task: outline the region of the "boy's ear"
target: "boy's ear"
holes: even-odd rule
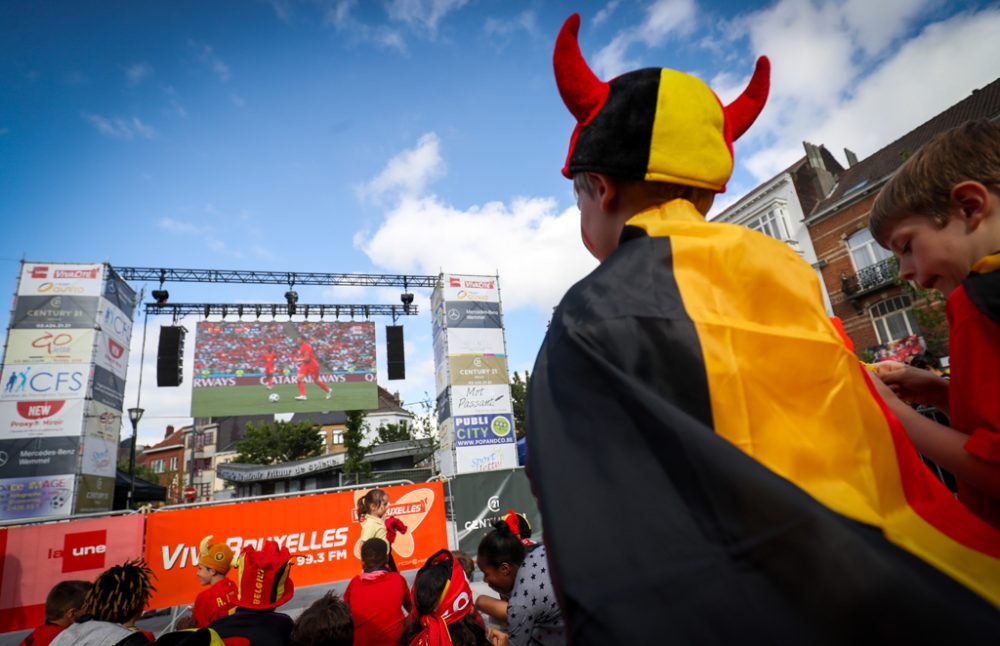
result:
[[[955,185],[951,191],[951,198],[960,210],[960,214],[965,220],[969,230],[975,230],[989,213],[990,194],[988,189],[981,182],[971,181],[964,181]]]
[[[589,178],[594,189],[594,197],[598,200],[601,210],[606,212],[611,210],[618,193],[617,189],[617,185],[613,179],[607,175],[600,173],[588,173]]]

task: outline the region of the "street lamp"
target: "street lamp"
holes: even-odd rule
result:
[[[129,418],[133,429],[133,433],[131,441],[129,467],[130,482],[127,508],[131,509],[134,499],[135,481],[135,465],[136,453],[137,431],[137,426],[144,412],[144,408],[135,407],[128,409]]]

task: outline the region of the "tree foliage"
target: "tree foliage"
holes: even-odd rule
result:
[[[363,460],[372,448],[363,445],[365,434],[365,411],[347,411],[346,431],[343,436],[346,451],[343,471],[345,475],[360,474],[367,475],[371,474],[371,464]]]
[[[375,444],[381,444],[391,442],[411,440],[415,439],[414,429],[408,422],[404,421],[400,423],[389,423],[385,424],[379,428]]]
[[[518,372],[514,371],[510,386],[512,407],[516,437],[519,439],[524,436],[525,428],[527,395],[530,382],[530,373],[525,369],[523,380]]]
[[[265,422],[259,425],[248,423],[245,438],[237,444],[237,454],[235,461],[241,463],[266,465],[276,463],[287,462],[320,455],[324,447],[323,439],[315,425],[310,421],[299,423],[276,421],[272,423]]]
[[[155,473],[148,465],[140,464],[137,460],[134,465],[135,471],[135,477],[154,484],[159,484],[159,474]],[[118,462],[117,468],[124,473],[129,473],[129,465],[127,459],[123,459]]]

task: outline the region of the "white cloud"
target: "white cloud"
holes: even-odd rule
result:
[[[379,203],[386,197],[394,195],[413,195],[421,193],[428,184],[444,175],[445,165],[440,153],[440,141],[437,135],[432,132],[423,135],[418,141],[416,147],[402,151],[389,160],[384,169],[373,179],[358,189],[358,195],[363,199],[370,198]]]
[[[199,61],[214,73],[222,82],[226,82],[230,79],[231,75],[229,66],[216,54],[213,47],[207,44],[203,44],[192,41],[189,41],[189,45],[195,50]]]
[[[640,66],[636,60],[627,58],[627,51],[632,45],[640,43],[652,48],[661,45],[673,34],[686,34],[693,28],[697,10],[694,0],[657,0],[648,7],[641,23],[618,32],[611,42],[593,56],[593,67],[598,76],[604,79],[609,79]]]
[[[620,3],[620,0],[611,0],[600,10],[595,14],[591,20],[591,26],[596,27],[606,22],[616,10]]]
[[[348,42],[366,42],[373,43],[384,49],[392,49],[404,54],[408,51],[402,34],[396,29],[383,25],[374,26],[363,23],[351,14],[357,4],[357,0],[338,0],[335,5],[326,12],[324,18],[324,23],[331,25],[346,38]]]
[[[441,271],[490,275],[499,272],[504,290],[504,301],[507,308],[531,306],[547,310],[555,305],[568,287],[591,270],[597,264],[585,250],[580,240],[578,211],[574,208],[558,212],[553,198],[515,198],[509,205],[496,201],[462,210],[446,204],[435,197],[406,196],[388,212],[382,225],[371,237],[360,241],[360,247],[375,264],[388,270],[410,273],[435,274]]]
[[[137,137],[148,139],[154,138],[157,133],[153,127],[143,122],[137,117],[133,116],[129,118],[118,117],[110,118],[91,113],[82,113],[82,118],[89,123],[101,134],[116,139],[131,140]]]
[[[178,220],[170,217],[162,217],[157,222],[157,226],[162,229],[172,233],[185,234],[199,234],[203,232],[203,228],[190,222]]]
[[[334,7],[327,12],[326,21],[338,28],[342,28],[348,26],[350,18],[350,14],[357,2],[356,0],[338,0]]]
[[[535,11],[527,10],[509,19],[488,18],[484,24],[484,30],[487,35],[494,36],[507,37],[518,31],[522,30],[531,35],[537,34],[537,25]]]
[[[863,158],[901,136],[996,78],[996,61],[1000,59],[1000,10],[995,7],[956,15],[924,27],[921,32],[892,51],[885,48],[901,39],[926,2],[896,2],[896,14],[877,14],[886,26],[878,43],[865,41],[870,28],[860,20],[862,12],[854,2],[813,4],[783,0],[772,7],[741,19],[755,51],[768,54],[773,63],[770,99],[758,123],[748,132],[747,139],[757,151],[744,158],[743,165],[759,180],[767,179],[802,156],[802,140],[825,144],[831,151],[849,147]],[[743,83],[733,84],[737,92]]]
[[[390,0],[386,5],[386,11],[390,18],[396,21],[407,23],[410,27],[425,28],[431,36],[435,34],[439,23],[447,14],[458,9],[467,4],[468,0]]]
[[[153,73],[153,68],[149,65],[145,63],[135,63],[125,68],[125,73],[128,85],[135,86],[142,82],[142,80],[149,76]]]
[[[238,94],[233,91],[230,95],[230,99],[236,107],[241,108],[245,107],[246,101]]]

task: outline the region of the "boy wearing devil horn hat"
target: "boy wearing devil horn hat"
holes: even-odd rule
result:
[[[227,575],[232,564],[233,551],[225,542],[212,543],[213,535],[208,535],[201,541],[197,566],[197,576],[202,586],[208,586],[196,598],[192,613],[195,626],[199,628],[205,628],[213,621],[229,614],[237,598],[237,589],[235,584]]]
[[[742,95],[725,106],[702,80],[668,68],[641,69],[603,82],[588,67],[577,42],[580,17],[569,17],[555,42],[554,65],[559,92],[576,121],[563,173],[575,182],[583,243],[602,265],[569,290],[554,314],[534,368],[528,400],[527,467],[544,521],[549,564],[572,643],[842,643],[871,641],[878,634],[916,641],[997,636],[1000,600],[1000,535],[966,512],[928,472],[825,311],[816,274],[788,245],[747,228],[705,221],[716,193],[724,191],[733,167],[733,143],[750,127],[764,107],[769,91],[769,61],[761,57]],[[594,509],[612,518],[612,528],[595,526]]]

